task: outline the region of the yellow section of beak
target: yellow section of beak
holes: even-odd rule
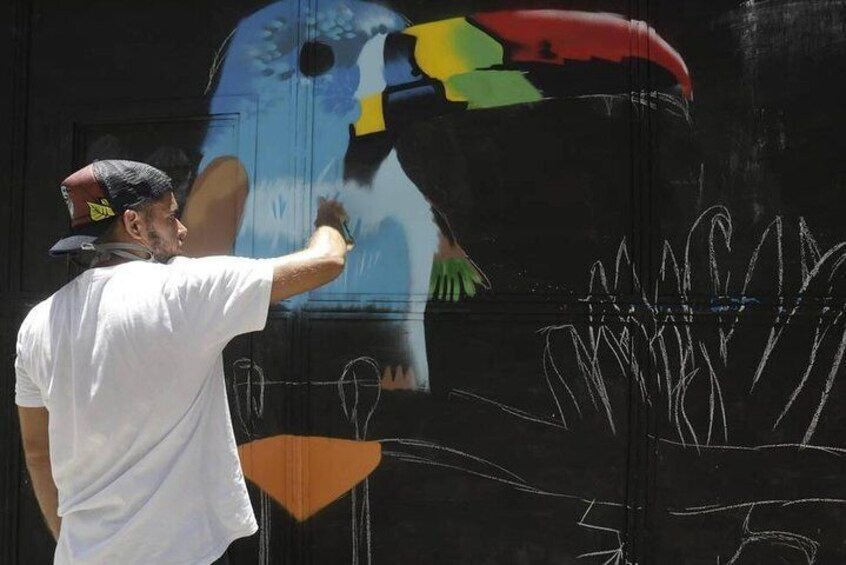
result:
[[[381,94],[375,94],[360,100],[361,113],[359,118],[354,125],[355,135],[360,136],[381,132],[386,129],[383,111]]]
[[[414,57],[417,64],[426,75],[444,83],[446,99],[455,102],[468,102],[467,94],[453,87],[452,79],[476,71],[489,69],[503,63],[504,53],[502,46],[490,36],[471,24],[464,18],[454,18],[413,26],[402,32],[416,38]]]

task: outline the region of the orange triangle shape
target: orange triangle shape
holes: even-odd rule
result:
[[[304,521],[348,492],[372,473],[381,461],[381,443],[374,441],[357,441],[323,437],[281,435],[258,440],[238,446],[244,475],[280,504],[299,521]]]

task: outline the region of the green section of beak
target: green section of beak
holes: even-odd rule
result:
[[[468,109],[475,109],[492,108],[523,103],[536,102],[542,100],[543,96],[525,77],[521,71],[505,70],[478,70],[450,77],[446,82],[447,92],[451,93],[455,100],[466,100],[468,104]]]

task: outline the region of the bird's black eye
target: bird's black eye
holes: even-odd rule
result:
[[[323,43],[314,41],[305,43],[301,48],[299,60],[299,67],[302,74],[306,76],[313,77],[319,76],[329,71],[334,64],[334,55],[331,47]]]

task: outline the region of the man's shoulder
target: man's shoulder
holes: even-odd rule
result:
[[[19,335],[26,331],[33,330],[45,324],[48,324],[57,309],[61,310],[63,304],[67,301],[69,296],[77,292],[81,286],[86,286],[91,284],[91,280],[94,275],[93,270],[87,270],[66,283],[52,294],[31,306],[20,327]]]
[[[18,340],[23,340],[29,337],[32,333],[45,324],[57,292],[47,298],[42,300],[30,308],[23,320],[19,328],[18,335]]]
[[[29,327],[38,323],[44,323],[50,316],[55,305],[61,304],[68,294],[72,293],[80,284],[87,284],[87,280],[90,276],[87,270],[66,283],[60,288],[47,297],[32,305],[24,319],[21,328]]]

